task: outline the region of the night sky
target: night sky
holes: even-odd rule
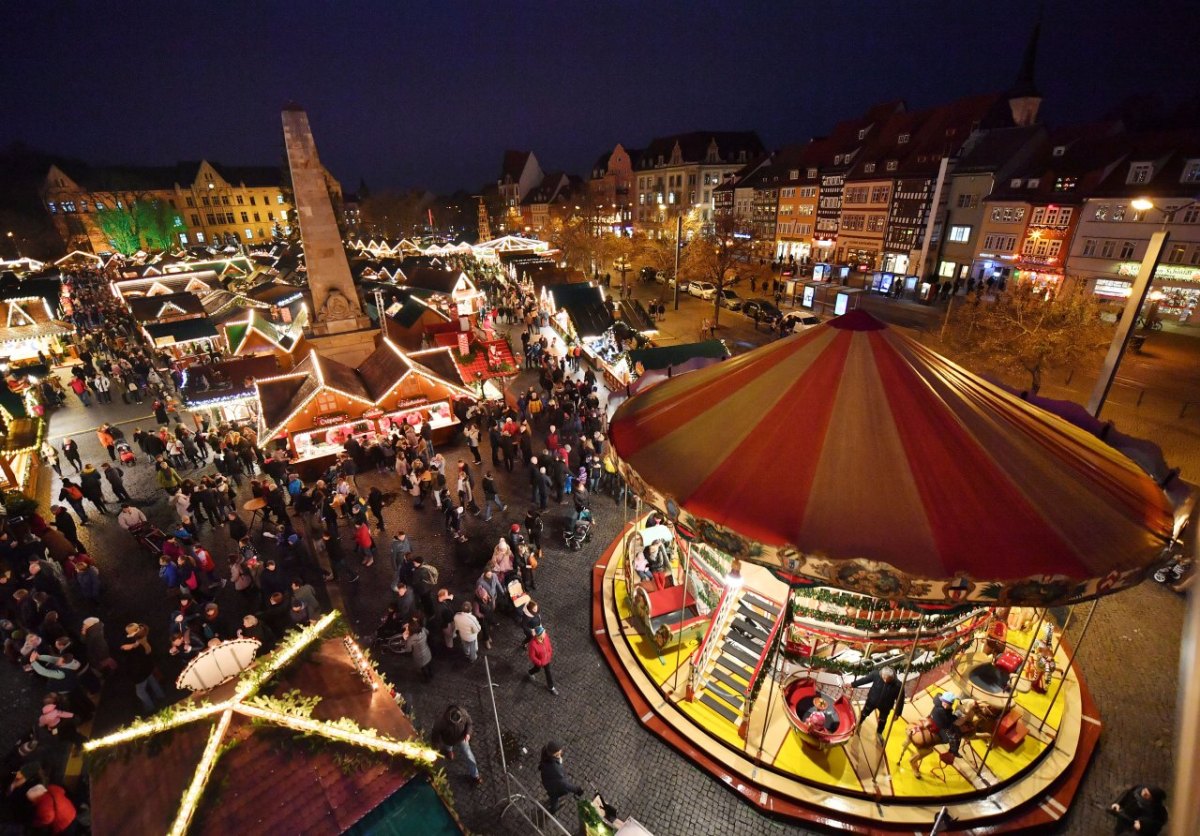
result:
[[[655,135],[694,130],[756,129],[768,147],[806,140],[875,102],[900,97],[915,109],[967,94],[1003,89],[1012,81],[1036,14],[1038,0],[919,2],[499,2],[480,3],[360,2],[55,2],[6,3],[0,10],[0,77],[3,81],[0,145],[19,139],[39,149],[107,163],[160,164],[203,157],[228,164],[276,164],[282,148],[279,109],[292,98],[307,108],[323,161],[350,190],[364,176],[371,187],[420,186],[443,192],[496,179],[504,148],[533,149],[545,168],[586,174],[597,155],[617,143],[639,148]],[[1188,2],[1063,0],[1046,4],[1037,79],[1044,95],[1043,120],[1053,125],[1093,119],[1130,94],[1155,92],[1171,103],[1195,92],[1195,5]]]

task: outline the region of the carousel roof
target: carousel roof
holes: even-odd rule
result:
[[[885,598],[966,599],[1021,603],[1077,601],[1139,582],[1173,536],[1173,512],[1161,489],[1131,461],[1090,434],[976,376],[859,310],[722,363],[669,380],[623,403],[611,420],[612,451],[634,488],[704,540],[737,556],[787,568],[833,585]]]

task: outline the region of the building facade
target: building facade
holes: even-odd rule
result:
[[[1151,297],[1163,317],[1200,323],[1200,131],[1179,131],[1129,136],[1125,153],[1084,201],[1067,260],[1067,275],[1089,288],[1099,296],[1117,300],[1128,296],[1153,232],[1165,229],[1170,235],[1155,275]],[[1149,202],[1151,208],[1139,208],[1144,200]]]
[[[634,197],[634,176],[632,160],[639,152],[635,149],[628,152],[619,142],[612,151],[600,155],[593,167],[587,186],[589,202],[597,211],[599,229],[595,232],[605,231],[628,234],[632,232]]]
[[[137,203],[159,202],[173,216],[174,245],[183,246],[240,243],[250,246],[270,242],[276,226],[285,234],[291,231],[294,208],[284,190],[282,171],[277,167],[237,167],[203,161],[196,163],[183,162],[170,167],[132,167],[88,168],[72,172],[54,164],[41,187],[41,198],[55,226],[70,248],[101,252],[113,249],[112,243],[100,227],[96,213],[111,209],[127,210]],[[340,185],[326,171],[326,180],[336,204],[341,202]]]
[[[713,220],[713,190],[765,151],[755,132],[695,132],[655,138],[634,161],[637,223],[647,229],[660,228],[666,216],[681,212],[696,212],[700,222],[709,223]]]
[[[986,199],[1028,162],[1039,155],[1046,143],[1045,131],[1037,126],[1007,128],[976,134],[967,144],[949,172],[945,190],[946,198],[939,216],[939,233],[935,255],[930,260],[930,266],[939,281],[967,281],[981,243],[980,234],[986,210]]]

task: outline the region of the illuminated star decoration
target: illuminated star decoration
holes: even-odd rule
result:
[[[201,758],[183,796],[175,819],[167,832],[169,836],[182,836],[187,833],[222,748],[221,744],[235,714],[295,731],[361,747],[378,753],[401,756],[425,765],[432,764],[438,757],[438,752],[418,742],[397,740],[372,730],[348,726],[344,721],[332,722],[284,712],[265,701],[256,701],[254,697],[260,688],[315,641],[337,620],[339,614],[335,609],[316,622],[290,633],[273,654],[242,674],[232,697],[217,704],[203,704],[162,717],[139,721],[109,735],[86,742],[83,747],[85,752],[91,752],[151,736],[199,720],[216,717]],[[376,691],[378,678],[353,639],[347,639],[347,647],[356,670]]]

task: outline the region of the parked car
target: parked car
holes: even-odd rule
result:
[[[684,292],[688,292],[690,283],[688,279],[678,279],[679,291]],[[666,283],[669,288],[675,288],[676,284],[676,277],[671,277],[666,279]]]
[[[726,288],[719,291],[721,306],[734,311],[742,310],[743,305],[743,299],[734,291]]]
[[[772,322],[780,318],[783,314],[775,304],[769,300],[761,298],[753,298],[745,302],[742,308],[742,312],[753,319],[757,313],[759,321],[768,322]]]
[[[713,299],[717,291],[716,287],[712,283],[704,281],[690,281],[687,286],[687,292],[693,296],[708,300]]]
[[[810,328],[820,325],[822,321],[818,316],[806,311],[790,311],[783,315],[783,332],[799,333]]]
[[[644,266],[640,272],[640,278],[643,283],[649,283],[662,280],[662,274],[654,268],[650,266]]]

